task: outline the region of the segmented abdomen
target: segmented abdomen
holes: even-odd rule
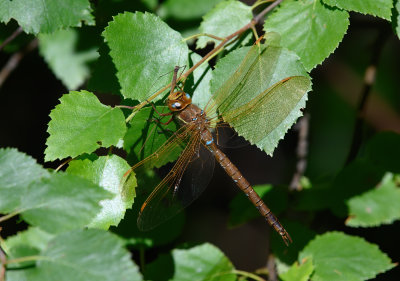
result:
[[[215,157],[217,161],[226,172],[254,205],[258,209],[260,213],[268,222],[282,237],[287,246],[292,240],[290,236],[275,216],[259,196],[254,190],[250,184],[243,176],[237,168],[227,157],[215,144],[212,140],[204,140],[208,149],[212,152]]]

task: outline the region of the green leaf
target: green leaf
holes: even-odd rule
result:
[[[207,103],[210,99],[212,95],[210,88],[210,81],[213,75],[213,71],[211,71],[211,67],[206,62],[193,71],[193,75],[190,75],[185,83],[185,90],[192,94],[192,103],[203,109],[204,109]],[[190,61],[190,67],[191,67],[203,58],[197,54],[193,52],[189,55]]]
[[[235,72],[251,49],[251,47],[242,47],[234,50],[224,57],[222,59],[218,60],[214,70],[212,79],[210,81],[210,94],[212,95],[218,92],[218,91],[228,80]],[[215,116],[213,112],[207,112],[208,116],[211,117]]]
[[[7,0],[0,0],[0,21],[6,23],[13,17],[12,12],[13,14],[13,7],[15,4],[14,2]]]
[[[198,1],[176,0],[168,0],[161,6],[165,11],[166,15],[180,20],[191,20],[195,19],[200,18],[218,3],[223,0],[206,0]]]
[[[395,1],[395,5],[393,9],[392,18],[392,25],[395,31],[395,32],[400,39],[400,1]]]
[[[349,210],[349,216],[345,224],[352,227],[374,227],[383,224],[388,224],[392,223],[396,220],[400,219],[400,189],[397,187],[392,174],[387,174],[384,178],[381,184],[374,189],[354,197],[347,201],[347,203]]]
[[[42,55],[49,66],[52,70],[56,77],[60,79],[67,88],[71,90],[78,89],[89,76],[89,70],[87,63],[96,59],[99,56],[95,48],[83,51],[78,51],[77,46],[78,34],[76,30],[72,29],[67,30],[62,30],[49,34],[40,34],[38,37],[40,42],[39,47],[40,54]]]
[[[129,127],[124,137],[124,148],[128,153],[128,159],[135,164],[151,155],[167,141],[178,128],[177,123],[171,122],[167,125],[161,124],[162,122],[166,122],[173,117],[171,116],[164,116],[166,117],[159,116],[152,107],[145,107],[136,114],[129,123]],[[159,163],[158,167],[170,162],[176,160],[181,150],[177,150],[175,154],[174,154],[163,163]],[[167,106],[156,106],[157,111],[160,113],[166,113],[170,112]]]
[[[309,0],[301,1],[289,0],[282,3],[265,21],[264,28],[266,32],[274,31],[279,33],[282,37],[282,45],[295,52],[299,55],[306,69],[309,71],[319,64],[335,50],[346,32],[349,22],[349,16],[348,12],[337,9],[333,9],[322,4],[320,0]]]
[[[90,153],[101,147],[108,147],[112,145],[116,145],[124,135],[126,130],[125,120],[122,111],[118,108],[114,108],[101,104],[95,95],[86,91],[77,92],[73,91],[66,95],[63,95],[60,99],[60,103],[50,114],[51,120],[49,123],[48,132],[50,135],[46,143],[47,147],[45,151],[45,161],[51,161],[57,159],[62,159],[69,156],[74,157],[84,153]]]
[[[54,235],[46,232],[37,227],[31,227],[24,231],[19,232],[15,235],[8,238],[5,242],[5,248],[12,249],[18,247],[25,246],[34,247],[39,251],[45,249],[48,243],[54,236]]]
[[[124,248],[120,239],[110,233],[91,229],[93,230],[81,230],[64,233],[57,236],[49,242],[47,247],[37,255],[40,257],[36,263],[36,267],[9,271],[7,275],[7,280],[12,281],[21,281],[25,280],[34,281],[50,281],[54,280],[63,281],[88,281],[143,280],[136,265],[132,263],[130,253]]]
[[[111,197],[109,192],[85,179],[70,174],[57,173],[48,178],[44,178],[31,184],[26,190],[22,197],[20,206],[16,211],[22,214],[23,219],[32,225],[37,226],[50,233],[55,233],[85,226],[90,223],[100,210],[101,208],[99,204],[100,201]]]
[[[21,197],[24,195],[28,186],[35,181],[39,180],[40,178],[49,176],[48,172],[39,165],[34,159],[27,155],[18,151],[17,149],[11,148],[7,148],[3,149],[0,149],[0,213],[8,213],[17,208],[20,204]]]
[[[91,227],[107,229],[112,225],[116,226],[124,217],[126,209],[131,207],[134,201],[135,193],[134,185],[129,186],[133,189],[127,190],[122,190],[120,184],[122,178],[125,172],[129,170],[130,166],[125,160],[116,155],[111,155],[109,156],[103,156],[94,161],[90,161],[89,159],[71,161],[67,170],[68,173],[83,177],[89,180],[115,195],[113,199],[107,199],[100,202],[102,209],[88,226]]]
[[[230,203],[230,215],[228,223],[230,227],[238,226],[252,219],[261,217],[257,209],[250,203],[248,199],[243,193],[239,193]],[[284,191],[280,189],[275,188],[271,185],[263,185],[259,186],[254,186],[254,189],[259,196],[260,196],[276,216],[285,209],[287,205],[287,197]]]
[[[318,236],[305,247],[299,256],[299,261],[311,258],[315,269],[312,279],[313,281],[328,280],[332,281],[339,280],[360,281],[373,278],[378,274],[386,271],[396,266],[390,260],[387,255],[380,251],[377,245],[369,243],[360,237],[350,236],[340,232],[328,232],[328,233]]]
[[[251,47],[243,47],[234,50],[224,57],[218,61],[213,72],[213,76],[210,82],[210,89],[211,93],[216,93],[224,84],[235,72],[251,49]]]
[[[173,250],[172,254],[175,266],[175,270],[174,277],[170,280],[177,281],[189,281],[193,280],[193,276],[196,276],[196,280],[214,280],[212,281],[221,280],[236,280],[236,275],[231,272],[235,269],[232,264],[226,256],[217,248],[210,244],[206,243],[187,250],[183,250],[177,249]]]
[[[276,46],[275,40],[270,44],[253,45],[235,72],[222,84],[213,97],[214,102],[218,105],[218,110],[224,121],[230,124],[239,134],[271,156],[279,141],[301,114],[301,108],[305,108],[306,94],[311,89],[311,82],[308,76],[296,55],[286,49]],[[222,81],[215,72],[212,80]],[[226,57],[236,54],[233,52]],[[208,108],[204,109],[208,114]],[[234,72],[228,69],[229,72]]]
[[[84,21],[88,24],[94,25],[94,21],[91,12],[90,4],[88,0],[12,0],[0,0],[0,21],[7,23],[10,18],[14,18],[26,33],[31,33],[35,34],[42,33],[51,33],[59,29],[77,26],[81,26],[81,21]]]
[[[307,261],[303,261],[303,263],[299,265],[297,262],[290,267],[288,271],[279,275],[279,276],[282,280],[283,281],[305,281],[309,280],[312,273],[314,269],[312,262],[310,259],[305,260]]]
[[[393,0],[354,0],[350,1],[346,0],[323,0],[324,3],[328,5],[349,11],[353,11],[365,14],[369,14],[371,15],[380,17],[387,20],[390,20],[391,14],[391,10],[393,6]]]
[[[216,6],[203,17],[203,20],[200,26],[200,33],[206,33],[211,34],[222,38],[227,36],[236,31],[251,21],[253,17],[251,7],[236,0],[230,0],[228,1],[224,1],[220,3]],[[196,48],[200,49],[205,47],[208,42],[213,42],[217,45],[220,41],[207,36],[202,36],[198,38],[196,44]],[[246,37],[246,39],[241,43],[243,44],[247,43],[250,37]]]
[[[152,93],[171,82],[174,66],[187,64],[188,48],[186,44],[179,33],[173,30],[159,18],[153,14],[137,12],[133,14],[127,12],[116,16],[106,29],[103,34],[110,48],[110,53],[117,70],[117,75],[121,88],[121,92],[124,97],[142,101],[146,100]]]

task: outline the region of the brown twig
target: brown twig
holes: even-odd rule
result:
[[[267,13],[271,11],[282,2],[285,0],[278,0],[274,2],[266,8],[255,17],[254,18],[253,20],[258,23],[260,23],[263,18]]]
[[[233,39],[239,37],[243,33],[261,21],[265,15],[267,13],[274,9],[278,5],[284,0],[277,0],[266,8],[255,17],[247,24],[238,30],[224,38],[215,48],[208,53],[200,60],[188,70],[184,73],[177,79],[176,78],[176,83],[186,79],[192,72],[205,62],[212,56],[226,45]],[[170,88],[172,83],[169,83],[154,94],[148,98],[143,102],[136,106],[134,112],[126,118],[126,122],[129,122],[137,112],[160,94],[169,88]]]
[[[299,133],[298,131],[298,140],[296,152],[297,156],[296,172],[294,174],[291,182],[289,186],[290,189],[299,191],[303,188],[300,183],[301,177],[303,176],[307,166],[308,142],[309,120],[309,114],[306,113],[299,121],[298,124]]]
[[[6,38],[0,46],[0,51],[8,44],[13,40],[20,34],[21,34],[23,30],[21,29],[23,28],[19,27],[7,38]]]
[[[271,281],[278,281],[278,277],[275,260],[274,256],[271,254],[270,254],[267,261],[267,267],[266,265],[268,272],[268,280]]]
[[[63,166],[67,164],[73,160],[73,158],[71,158],[64,160],[55,170],[55,172],[58,172]]]
[[[0,281],[5,281],[5,268],[6,268],[5,266],[7,262],[7,258],[5,253],[1,247],[0,248],[0,264],[1,262],[0,269]]]
[[[19,63],[25,55],[35,49],[38,45],[38,40],[34,39],[22,50],[18,52],[13,54],[7,62],[5,66],[1,69],[0,74],[0,89],[8,77],[12,72],[18,65]]]
[[[381,31],[375,41],[374,45],[372,49],[372,54],[371,59],[369,65],[366,69],[364,75],[364,83],[360,94],[361,98],[357,107],[357,116],[356,123],[354,128],[352,142],[350,150],[346,162],[347,164],[354,160],[358,152],[362,142],[362,133],[364,125],[363,115],[369,95],[373,86],[375,82],[377,67],[378,62],[387,38],[388,38],[388,31]]]

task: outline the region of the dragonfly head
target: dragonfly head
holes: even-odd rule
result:
[[[180,111],[186,108],[192,101],[190,95],[182,91],[176,91],[169,95],[168,99],[167,100],[167,104],[169,108],[172,112],[175,112]]]

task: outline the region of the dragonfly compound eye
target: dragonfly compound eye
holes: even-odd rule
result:
[[[182,106],[180,102],[176,102],[172,104],[172,107],[175,109],[181,109]]]

